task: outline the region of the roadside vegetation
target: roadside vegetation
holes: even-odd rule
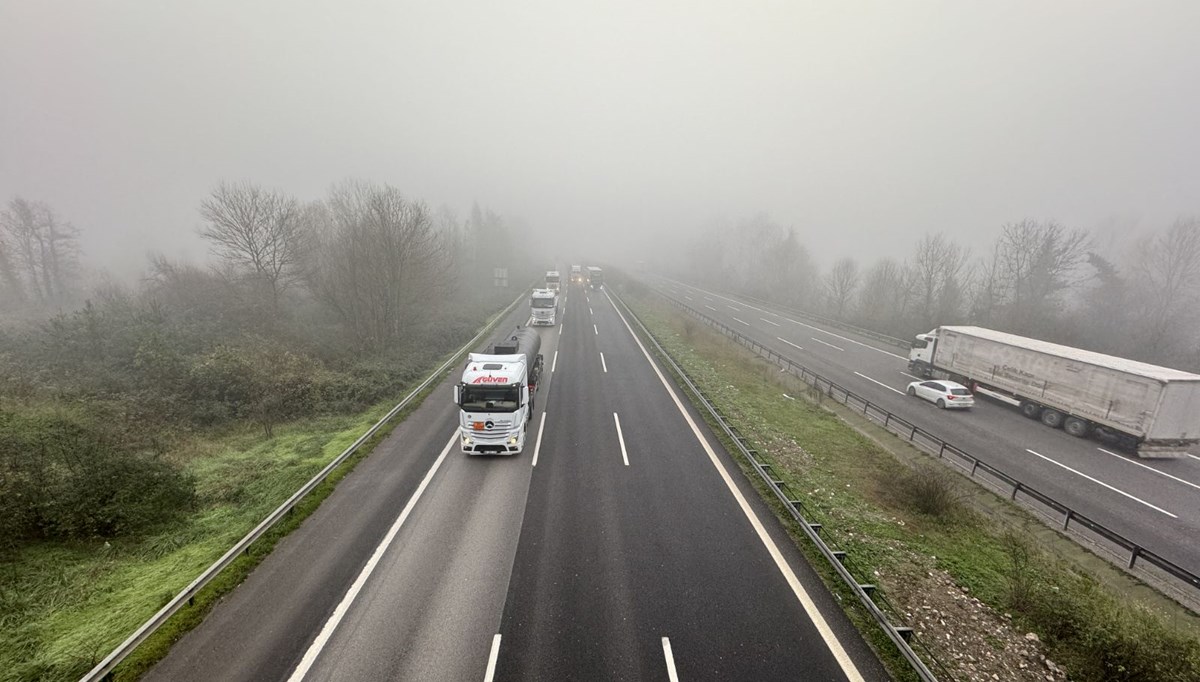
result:
[[[533,268],[516,255],[502,218],[476,207],[464,222],[445,209],[434,213],[391,187],[353,182],[334,187],[327,199],[307,203],[249,184],[221,185],[200,203],[201,235],[213,247],[214,265],[204,267],[151,256],[145,279],[133,286],[88,278],[75,242],[76,231],[44,205],[16,198],[0,214],[0,506],[0,680],[76,680],[359,435],[516,295],[512,289],[494,286],[492,264],[481,265],[467,241],[482,239],[509,258],[512,286],[533,280]],[[332,488],[325,486],[231,569],[127,669],[126,676],[148,665],[224,591],[237,584],[267,550]]]
[[[806,386],[706,327],[682,315],[633,282],[621,290],[626,301],[685,372],[770,462],[823,525],[822,534],[859,566],[870,567],[858,580],[876,584],[942,664],[962,680],[1191,681],[1200,679],[1200,621],[1192,613],[1164,599],[1135,599],[1117,585],[1136,583],[1063,538],[1048,542],[1037,521],[882,431],[856,430],[840,415],[807,398]],[[865,632],[898,679],[913,679],[884,638]],[[792,533],[837,594],[842,591],[797,528]],[[1003,508],[1003,514],[987,513],[991,508]],[[875,625],[859,618],[865,629]]]

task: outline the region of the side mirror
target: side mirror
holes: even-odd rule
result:
[[[460,383],[453,386],[454,396],[454,404],[461,406],[462,403],[461,398],[461,391],[462,387]]]

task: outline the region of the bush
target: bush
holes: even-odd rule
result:
[[[66,411],[4,411],[0,411],[0,522],[0,534],[10,545],[23,538],[72,539],[115,536],[137,532],[171,519],[195,502],[193,481],[165,461],[116,447],[113,439],[101,429]]]
[[[913,469],[902,475],[898,481],[897,493],[902,503],[917,512],[931,516],[943,516],[959,508],[961,493],[951,474],[939,466],[925,463],[918,463]]]

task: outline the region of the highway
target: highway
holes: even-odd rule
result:
[[[838,328],[825,326],[772,307],[663,278],[646,278],[647,283],[663,294],[703,313],[962,449],[1189,570],[1200,574],[1200,452],[1176,459],[1142,459],[1089,439],[1078,439],[1023,417],[1016,409],[1000,401],[979,396],[971,411],[940,410],[931,403],[904,395],[905,387],[916,378],[907,373],[907,359],[901,350]]]
[[[575,287],[567,291],[563,323],[539,330],[546,367],[524,453],[512,456],[467,456],[457,450],[457,409],[450,399],[457,369],[344,480],[325,502],[146,676],[151,680],[884,680],[886,673],[784,531],[681,393],[657,368],[607,294]],[[499,328],[504,336],[529,313],[524,309]]]

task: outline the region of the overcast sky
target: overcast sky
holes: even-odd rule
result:
[[[0,0],[0,196],[45,200],[83,230],[89,259],[127,270],[150,249],[199,258],[197,203],[217,181],[245,179],[313,199],[347,176],[391,183],[434,207],[447,203],[465,216],[473,200],[539,230],[579,234],[581,247],[603,253],[641,243],[655,231],[689,236],[702,224],[764,213],[797,230],[817,257],[907,255],[915,235],[942,230],[972,245],[990,240],[1000,224],[1028,216],[1057,219],[1072,227],[1161,223],[1200,209],[1200,2],[766,2],[403,2],[101,1]]]

